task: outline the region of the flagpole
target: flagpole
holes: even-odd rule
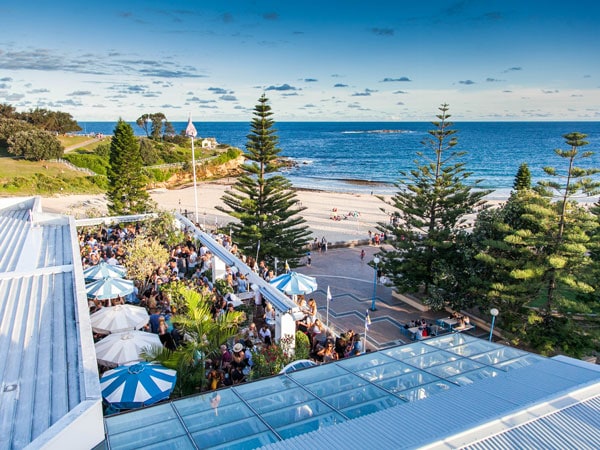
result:
[[[327,300],[327,305],[326,312],[327,310],[326,319],[326,327],[329,328],[329,309],[331,297],[330,287],[328,285],[327,292],[327,296],[326,294]]]
[[[192,161],[193,177],[194,197],[195,203],[195,222],[197,225],[199,221],[198,212],[197,184],[195,158],[194,139],[197,134],[197,132],[192,122],[191,118],[191,114],[189,114],[187,126],[185,132],[186,136],[191,137]]]
[[[194,140],[194,136],[192,136],[191,139],[192,156],[193,178],[194,195],[195,205],[195,223],[197,224],[199,223],[198,210],[197,186],[196,170],[195,159]]]
[[[327,296],[326,317],[326,328],[329,329],[329,305],[330,299],[329,301],[329,296]]]

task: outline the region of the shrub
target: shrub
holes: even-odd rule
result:
[[[64,156],[64,158],[73,164],[78,167],[86,168],[91,170],[95,173],[101,175],[106,176],[109,165],[108,159],[102,157],[96,154],[88,153],[69,153]]]
[[[8,147],[8,152],[17,156],[21,156],[28,160],[37,161],[58,158],[62,156],[64,149],[56,137],[50,133],[42,130],[33,129],[26,131],[18,131],[7,139]]]

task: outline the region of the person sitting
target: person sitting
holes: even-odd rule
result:
[[[337,360],[339,359],[338,353],[335,350],[333,343],[325,343],[327,344],[316,353],[320,357],[321,361],[325,363]]]
[[[269,346],[272,344],[271,337],[271,332],[266,323],[260,328],[259,333],[262,338],[265,345]]]

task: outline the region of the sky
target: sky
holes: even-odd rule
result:
[[[431,121],[441,103],[448,103],[454,121],[600,121],[600,3],[596,0],[547,1],[529,0],[435,0],[255,1],[249,0],[147,1],[1,0],[0,5],[0,103],[9,103],[22,112],[38,107],[70,113],[77,121],[133,121],[143,114],[163,112],[170,121],[185,121],[190,114],[195,121],[248,121],[261,94],[268,96],[276,121]]]

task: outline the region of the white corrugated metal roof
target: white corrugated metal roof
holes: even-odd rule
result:
[[[0,437],[0,449],[41,448],[55,448],[69,441],[72,448],[88,448],[100,442],[103,437],[101,398],[82,272],[73,220],[63,216],[47,215],[42,212],[39,197],[0,202]]]

